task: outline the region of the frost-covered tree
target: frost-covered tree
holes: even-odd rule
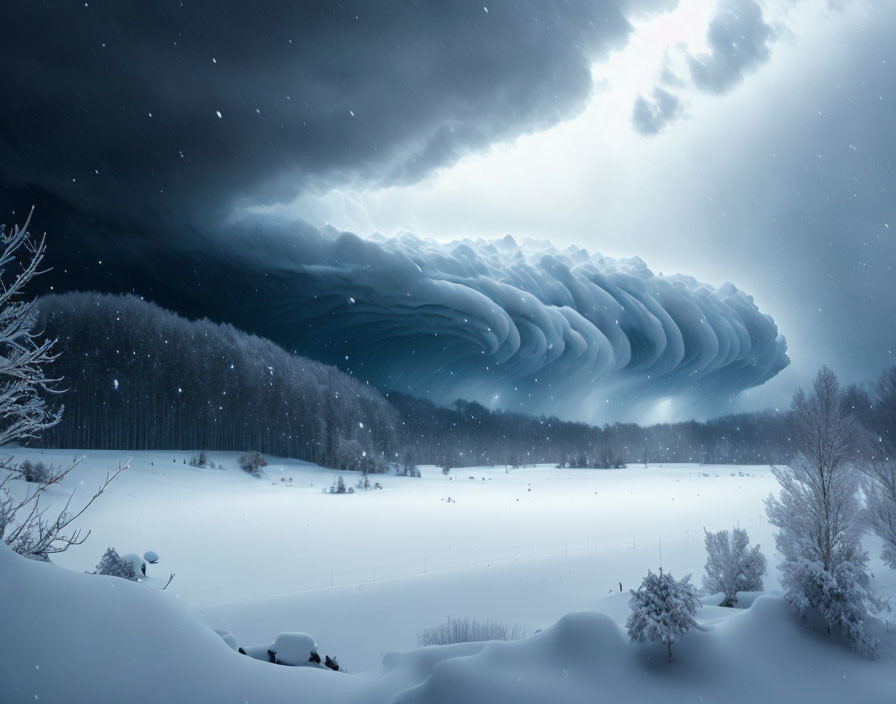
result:
[[[267,459],[259,452],[253,451],[248,453],[241,455],[239,459],[239,466],[245,471],[255,477],[261,477],[261,468],[267,466]]]
[[[667,645],[669,661],[673,661],[671,648],[681,635],[697,625],[694,617],[700,604],[696,589],[690,582],[690,574],[679,581],[661,569],[657,575],[649,571],[637,590],[631,590],[631,598],[629,604],[632,610],[625,624],[631,641],[642,641],[661,642]]]
[[[22,227],[14,226],[11,232],[7,232],[5,225],[0,225],[0,342],[0,445],[24,439],[37,437],[42,431],[57,424],[61,418],[62,408],[54,409],[47,403],[46,396],[58,392],[55,385],[60,380],[47,375],[45,367],[57,357],[53,350],[56,339],[41,339],[41,332],[35,328],[36,317],[35,300],[25,300],[26,288],[33,278],[41,273],[40,267],[46,250],[44,237],[35,243],[28,231],[31,214]]]
[[[56,339],[43,339],[35,324],[36,314],[35,302],[24,300],[26,285],[39,273],[45,250],[45,239],[34,243],[28,231],[30,213],[25,223],[9,232],[0,224],[0,362],[0,445],[35,437],[60,422],[63,408],[54,409],[46,402],[46,396],[60,392],[54,386],[60,379],[48,377],[43,368],[58,357],[53,351]],[[60,511],[48,512],[49,507],[40,502],[49,488],[60,483],[78,464],[79,459],[66,468],[49,470],[44,467],[15,465],[10,457],[0,464],[0,539],[15,552],[36,560],[49,561],[51,555],[83,542],[90,534],[68,529],[105,489],[113,478],[128,465],[109,476],[79,510],[70,511],[74,494],[70,495]],[[19,498],[12,492],[10,482],[21,477],[36,485]]]
[[[133,564],[130,560],[126,560],[121,557],[113,547],[106,550],[96,568],[96,574],[105,575],[118,577],[132,581],[137,581],[137,575]]]
[[[815,379],[812,393],[808,395],[801,390],[794,397],[796,456],[789,468],[775,468],[774,473],[781,486],[779,498],[769,496],[766,503],[769,522],[779,528],[775,542],[785,561],[780,566],[786,599],[802,614],[816,609],[826,621],[829,631],[835,627],[842,629],[857,652],[869,657],[877,656],[879,643],[867,633],[865,627],[869,607],[880,608],[880,603],[871,590],[867,554],[862,548],[863,516],[858,497],[860,475],[849,461],[854,419],[846,405],[835,374],[824,366]]]
[[[749,538],[745,529],[735,528],[730,533],[726,530],[712,533],[705,530],[705,543],[707,555],[703,585],[705,591],[710,594],[720,592],[725,596],[719,606],[732,607],[737,603],[737,591],[762,591],[762,579],[767,567],[766,558],[761,554],[759,544],[749,548]]]
[[[896,365],[883,372],[877,384],[869,432],[866,438],[865,454],[868,459],[861,464],[866,478],[862,486],[866,499],[866,515],[870,530],[882,540],[882,560],[896,570]]]
[[[896,569],[896,460],[888,457],[869,461],[865,468],[867,478],[863,488],[866,498],[866,515],[869,527],[882,541],[881,559],[891,568]]]

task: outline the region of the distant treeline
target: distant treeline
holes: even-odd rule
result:
[[[646,462],[689,462],[759,464],[785,464],[790,458],[791,413],[767,412],[731,415],[705,422],[683,422],[642,427],[630,423],[598,426],[489,410],[478,404],[460,401],[445,409],[426,401],[394,394],[383,394],[335,368],[291,354],[267,340],[206,320],[190,321],[134,296],[73,293],[40,298],[40,324],[45,334],[59,339],[52,373],[63,378],[65,412],[61,424],[46,432],[41,442],[48,447],[115,449],[250,450],[307,460],[338,468],[382,471],[393,463],[453,466],[550,462],[566,466],[607,467]],[[851,389],[859,413],[872,402],[861,390]]]
[[[601,427],[509,412],[492,412],[476,403],[455,402],[451,408],[440,408],[426,401],[390,394],[389,399],[401,415],[404,432],[402,442],[413,457],[444,466],[505,464],[515,466],[524,464],[550,462],[569,467],[609,468],[640,462],[680,462],[766,464],[787,463],[789,456],[790,413],[770,411],[726,416],[706,422],[691,421],[642,427],[632,423],[618,423]]]

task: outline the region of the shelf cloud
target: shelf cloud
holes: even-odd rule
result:
[[[559,250],[548,242],[530,240],[518,245],[510,236],[498,241],[466,240],[443,244],[410,235],[370,240],[332,230],[293,225],[289,235],[253,225],[230,240],[252,242],[255,264],[264,268],[280,295],[276,314],[264,331],[291,349],[338,365],[377,386],[443,402],[464,398],[495,406],[590,420],[630,416],[663,399],[699,406],[723,405],[742,390],[761,384],[789,365],[785,342],[771,317],[760,312],[750,297],[729,283],[716,289],[686,276],[656,276],[640,258],[616,260],[573,247]]]

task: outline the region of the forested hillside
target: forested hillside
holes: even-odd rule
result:
[[[63,379],[65,413],[60,424],[45,433],[43,441],[47,447],[213,450],[257,450],[272,454],[299,458],[330,466],[358,468],[362,461],[383,461],[386,455],[395,456],[398,415],[379,392],[330,366],[290,354],[272,342],[208,320],[190,321],[134,296],[85,293],[43,296],[39,302],[39,328],[58,340],[52,374]]]

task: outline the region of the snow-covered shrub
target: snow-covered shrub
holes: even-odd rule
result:
[[[707,552],[707,559],[703,581],[704,590],[710,594],[721,592],[724,598],[720,606],[731,607],[737,603],[737,591],[761,591],[763,587],[762,578],[766,571],[767,565],[765,557],[761,554],[759,545],[749,548],[749,537],[744,529],[734,528],[731,533],[726,530],[713,533],[705,531],[705,544]]]
[[[681,635],[696,625],[694,617],[700,604],[696,589],[690,582],[690,574],[678,582],[670,573],[664,573],[661,568],[657,575],[649,570],[638,590],[631,590],[631,598],[629,604],[632,610],[626,622],[628,634],[632,641],[642,641],[661,642],[667,645],[669,661],[672,661],[671,647]]]
[[[198,456],[191,458],[189,462],[190,466],[201,468],[205,468],[208,463],[206,454],[203,450]]]
[[[343,478],[339,476],[336,481],[329,487],[328,493],[333,494],[344,494],[348,491],[346,488]]]
[[[41,484],[49,482],[59,472],[51,465],[46,465],[42,462],[33,463],[26,458],[18,466],[15,470],[21,478],[28,482]]]
[[[96,568],[96,574],[112,576],[118,577],[132,581],[137,581],[137,573],[131,560],[124,559],[119,555],[115,549],[110,547],[106,550]]]
[[[261,468],[267,466],[267,462],[263,455],[257,451],[254,451],[241,455],[239,459],[239,466],[245,471],[255,477],[261,477]]]
[[[143,555],[143,558],[147,563],[152,564],[157,564],[160,559],[157,553],[151,550],[146,550]]]
[[[445,623],[425,629],[418,634],[417,638],[419,646],[444,645],[459,643],[490,641],[503,641],[518,640],[525,637],[525,632],[516,624],[510,627],[499,622],[449,618]]]
[[[777,468],[773,471],[781,486],[779,499],[769,495],[766,505],[769,522],[779,528],[775,542],[785,561],[780,566],[786,600],[804,615],[811,609],[820,613],[830,630],[839,627],[847,636],[854,650],[867,657],[877,657],[880,644],[864,630],[869,608],[879,609],[882,605],[871,589],[868,556],[860,544],[864,528],[862,508],[857,497],[860,477],[850,464],[853,418],[833,372],[824,366],[816,377],[812,394],[808,396],[801,390],[794,396],[795,434],[799,451],[789,468]]]

